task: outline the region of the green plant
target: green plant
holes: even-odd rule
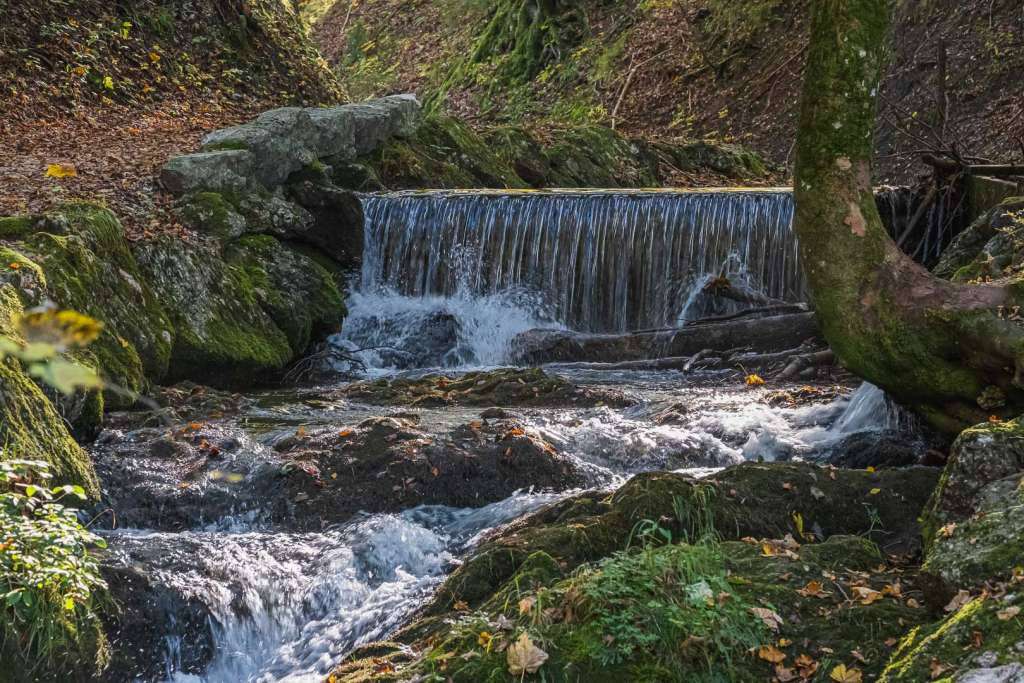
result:
[[[682,669],[731,669],[734,655],[764,642],[768,634],[765,626],[750,617],[749,605],[733,592],[729,583],[720,547],[712,542],[695,545],[650,546],[637,552],[623,551],[601,562],[594,571],[584,576],[579,586],[596,629],[602,636],[601,645],[593,655],[606,665],[614,665],[634,658],[639,654],[653,657],[669,667],[678,666]]]
[[[102,323],[74,311],[62,310],[50,306],[34,309],[21,316],[16,324],[24,342],[12,337],[0,335],[0,362],[6,357],[16,358],[24,364],[29,374],[64,394],[72,394],[79,389],[96,390],[104,388],[104,383],[94,370],[62,357],[66,352],[74,348],[86,346],[97,338],[102,330]]]
[[[97,604],[105,596],[106,586],[91,548],[105,548],[105,541],[80,524],[75,510],[61,504],[67,498],[85,499],[85,491],[79,486],[46,487],[50,476],[47,463],[21,460],[0,460],[0,556],[0,652],[6,661],[16,665],[23,671],[25,680],[34,680],[33,672],[43,671],[52,672],[93,664],[104,651],[102,633],[97,615]]]

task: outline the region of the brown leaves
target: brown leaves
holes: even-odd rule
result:
[[[536,603],[536,597],[530,596],[519,600],[518,605],[519,614],[522,615],[528,614],[533,608]]]
[[[757,654],[759,658],[774,664],[782,663],[786,658],[786,654],[771,645],[765,645],[760,647]]]
[[[862,605],[869,605],[883,598],[882,592],[870,588],[866,586],[856,586],[852,588],[852,590],[855,599],[859,601]]]
[[[524,631],[514,643],[509,646],[506,652],[506,656],[509,672],[515,676],[521,676],[527,673],[536,673],[539,669],[548,659],[548,654],[534,644],[528,634]]]
[[[944,608],[945,611],[949,613],[954,613],[971,601],[971,596],[969,592],[965,590],[960,590],[950,601]]]
[[[816,580],[810,580],[803,589],[799,589],[795,592],[805,597],[824,598],[832,594],[829,592],[824,590],[822,583]]]
[[[1007,621],[1014,618],[1020,614],[1021,608],[1017,606],[1011,606],[997,612],[996,616],[1001,621]]]
[[[49,164],[45,173],[46,177],[59,179],[64,178],[74,177],[78,176],[77,169],[74,164]]]

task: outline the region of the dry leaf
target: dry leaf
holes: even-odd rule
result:
[[[752,614],[761,619],[764,624],[773,631],[778,631],[783,621],[781,617],[774,611],[766,608],[754,607],[748,609]]]
[[[816,580],[810,580],[803,589],[799,589],[795,592],[805,597],[810,597],[823,598],[831,594],[824,590],[822,583]]]
[[[777,664],[775,668],[775,675],[778,680],[784,683],[795,680],[798,675],[794,673],[793,669],[784,667],[780,664]]]
[[[945,612],[953,613],[957,611],[971,600],[971,597],[969,592],[965,590],[960,590],[950,601],[944,608]]]
[[[915,598],[909,598],[906,603],[909,608],[916,609],[920,608],[920,604]]]
[[[997,618],[1002,621],[1007,621],[1017,616],[1021,612],[1021,608],[1017,606],[1012,606],[998,612],[997,613]]]
[[[780,663],[786,659],[786,654],[771,645],[760,646],[758,653],[759,658],[774,664]]]
[[[862,683],[862,672],[855,668],[848,668],[843,664],[839,664],[830,672],[830,679],[839,683]]]
[[[765,380],[757,374],[751,374],[746,377],[745,382],[747,386],[752,387],[761,386],[765,385]]]
[[[530,612],[533,608],[536,602],[536,597],[530,596],[520,600],[518,603],[518,607],[520,615],[524,615]]]
[[[883,594],[879,591],[863,586],[857,586],[852,589],[855,599],[859,600],[862,605],[870,605],[883,597]]]
[[[951,522],[941,527],[938,532],[942,537],[947,538],[952,537],[957,527],[957,523]]]
[[[508,649],[506,653],[509,673],[516,676],[521,676],[527,673],[535,673],[544,663],[548,658],[548,654],[533,643],[528,634],[524,632],[519,637]]]

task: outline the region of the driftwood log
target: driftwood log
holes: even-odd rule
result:
[[[553,330],[531,330],[519,336],[514,343],[515,362],[525,364],[573,361],[592,363],[622,363],[655,359],[669,359],[666,365],[677,363],[681,357],[695,355],[705,350],[724,351],[740,348],[751,348],[761,353],[777,352],[798,347],[820,335],[814,314],[804,312],[777,316],[740,318],[723,321],[698,321],[680,328],[616,334],[593,334]]]

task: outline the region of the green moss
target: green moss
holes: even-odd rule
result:
[[[1024,617],[1018,615],[1008,619],[999,619],[999,613],[1014,604],[1024,606],[1019,595],[1012,594],[1001,600],[990,598],[977,598],[937,624],[913,628],[903,638],[886,666],[880,679],[882,683],[913,682],[936,679],[932,668],[937,665],[940,669],[943,682],[957,680],[960,673],[980,667],[975,658],[984,652],[995,653],[995,661],[990,661],[990,665],[1000,665],[1015,662],[1024,662],[1024,654],[1021,650]]]
[[[270,236],[248,236],[231,245],[226,254],[227,262],[237,266],[246,288],[251,291],[278,328],[285,333],[292,351],[295,355],[303,354],[315,337],[338,328],[346,312],[337,279],[324,264]]]
[[[184,198],[178,205],[180,214],[184,223],[195,230],[223,239],[237,237],[243,232],[245,227],[244,220],[236,211],[234,203],[224,194],[215,192],[199,192]]]
[[[0,360],[0,457],[47,461],[57,482],[82,485],[93,500],[99,498],[99,485],[89,457],[74,441],[61,417],[39,387],[27,376],[15,360]],[[8,284],[0,284],[0,335],[12,335],[14,331],[13,321],[22,311],[22,305],[16,289]]]
[[[67,223],[67,234],[59,235],[42,232],[30,236],[21,246],[38,264],[46,276],[46,296],[60,306],[85,313],[105,323],[103,334],[79,357],[98,369],[111,382],[125,390],[136,393],[144,391],[148,383],[147,378],[159,379],[166,373],[170,355],[170,323],[156,297],[142,276],[120,224],[110,211],[98,205],[78,203],[62,205],[51,213],[51,222]],[[123,407],[133,402],[121,392],[107,392],[106,401],[110,406]]]
[[[244,142],[237,140],[227,140],[203,147],[203,151],[213,152],[214,151],[241,151],[248,150],[248,146]]]
[[[10,217],[0,217],[0,239],[14,239],[25,236],[33,230],[35,222],[31,216],[14,216]]]

